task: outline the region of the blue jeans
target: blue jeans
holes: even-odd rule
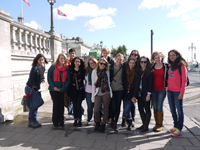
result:
[[[73,104],[71,100],[70,101],[67,109],[68,111],[68,115],[73,115]],[[84,110],[83,103],[81,107],[82,115],[84,115]]]
[[[135,108],[135,103],[131,102],[133,101],[126,99],[128,98],[125,98],[123,99],[124,105],[123,118],[129,119],[133,119],[131,113],[131,109]],[[132,106],[133,108],[131,108]],[[134,104],[134,107],[133,106]]]
[[[183,99],[179,100],[178,97],[180,93],[181,92],[176,92],[168,90],[167,91],[168,100],[170,108],[170,109],[174,123],[174,127],[180,129],[178,130],[182,130],[183,126],[184,119],[183,104]]]
[[[30,122],[34,122],[38,119],[37,118],[38,109],[34,111],[30,110],[29,111],[29,119],[28,117],[29,121]],[[29,94],[32,88],[33,87],[25,87],[25,93],[26,95]],[[31,95],[34,94],[34,91],[32,91]],[[37,92],[36,90],[35,92]]]
[[[153,107],[154,109],[154,113],[163,112],[163,106],[166,95],[166,90],[152,90],[152,94],[151,92],[152,98]]]
[[[123,90],[119,90],[121,91],[112,91],[113,95],[112,100],[111,98],[112,112],[112,118],[114,118],[114,119],[117,123],[119,116],[120,112],[121,102],[123,95]]]
[[[93,113],[94,103],[92,103],[91,98],[92,94],[90,93],[85,92],[85,95],[88,109],[87,107],[87,113],[88,117],[87,115],[87,121],[90,121],[92,118]]]

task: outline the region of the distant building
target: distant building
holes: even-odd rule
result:
[[[66,38],[66,37],[61,34],[61,37],[63,41],[62,42],[62,52],[68,55],[68,50],[72,48],[74,48],[76,52],[76,55],[82,57],[86,54],[87,55],[89,55],[89,53],[92,48],[92,47],[83,41],[85,40],[79,37],[74,38],[76,37],[74,37],[71,39]]]

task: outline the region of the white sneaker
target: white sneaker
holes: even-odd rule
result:
[[[82,120],[86,119],[85,118],[83,114],[82,116]]]
[[[68,120],[70,120],[74,118],[73,115],[69,115],[65,118]]]

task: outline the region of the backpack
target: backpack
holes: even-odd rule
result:
[[[181,86],[182,84],[182,76],[181,65],[178,65],[178,69],[181,77]],[[189,86],[190,82],[189,81],[188,74],[187,76],[187,86]]]

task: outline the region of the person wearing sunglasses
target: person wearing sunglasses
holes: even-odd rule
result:
[[[94,102],[94,116],[96,125],[95,126],[94,131],[103,132],[105,132],[105,127],[108,116],[108,111],[110,100],[112,96],[112,92],[110,84],[110,78],[109,65],[107,60],[103,57],[101,57],[98,62],[96,66],[95,70],[92,71],[92,102]],[[101,126],[100,125],[100,109],[102,102],[103,104],[103,120]]]
[[[83,99],[84,101],[85,95],[84,82],[83,82],[85,78],[85,69],[84,62],[81,58],[77,57],[76,57],[72,60],[71,64],[70,69],[71,80],[69,90],[69,96],[72,101],[73,105],[74,121],[73,126],[76,127],[81,127],[82,125],[82,111],[81,106]]]
[[[161,52],[153,52],[151,56],[151,63],[153,64],[152,66],[154,78],[152,94],[152,102],[153,106],[155,123],[156,123],[154,127],[153,126],[153,131],[158,132],[162,131],[163,129],[164,112],[163,109],[164,102],[166,95],[167,82],[168,78],[168,73],[169,65],[166,63],[164,63],[164,54]]]
[[[138,62],[139,59],[140,61],[140,55],[138,50],[132,50],[128,58],[129,60],[129,58],[133,58],[135,61],[135,68],[138,72],[140,66]],[[132,127],[134,127],[135,117],[135,105],[132,105],[131,109],[132,123]],[[126,126],[125,118],[124,120],[122,117],[122,121],[121,126],[124,127]],[[123,67],[124,67],[126,73],[126,67],[127,61],[123,63]],[[125,103],[123,99],[123,108],[125,105]]]
[[[121,53],[118,53],[115,58],[116,62],[115,64],[110,66],[110,76],[111,86],[113,94],[113,96],[111,100],[112,109],[111,112],[111,122],[110,127],[114,129],[114,131],[118,132],[117,125],[118,120],[119,118],[121,103],[121,101],[123,97],[123,77],[122,75],[124,71],[123,65],[122,65],[124,57]]]
[[[89,57],[88,63],[86,68],[85,81],[85,94],[87,105],[87,119],[84,125],[87,125],[85,126],[89,125],[90,120],[92,119],[93,114],[94,102],[93,104],[91,100],[92,92],[92,72],[95,68],[97,63],[97,60],[95,58],[91,57],[90,59]]]
[[[129,58],[126,64],[126,71],[124,72],[123,73],[124,92],[124,98],[123,96],[124,105],[123,116],[123,120],[125,120],[128,124],[127,130],[131,130],[132,122],[131,109],[134,104],[135,106],[136,100],[136,98],[138,94],[140,80],[140,76],[139,72],[136,71],[135,60],[134,58]]]
[[[137,129],[142,131],[140,132],[145,132],[149,130],[148,126],[149,126],[150,121],[151,117],[151,113],[150,106],[151,95],[153,84],[153,76],[152,67],[150,63],[149,58],[145,56],[142,56],[140,59],[140,78],[140,83],[138,97],[138,108],[142,122],[142,125],[138,128]]]

